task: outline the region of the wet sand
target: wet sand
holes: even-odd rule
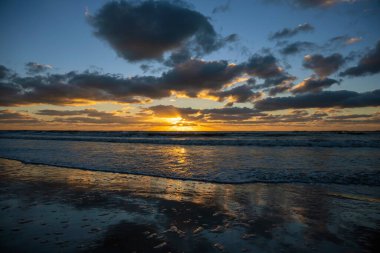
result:
[[[11,160],[0,159],[0,252],[215,252],[374,252],[380,248],[380,187],[345,185],[269,184],[249,184],[233,185],[174,180],[154,177],[89,171],[41,165],[33,165]]]

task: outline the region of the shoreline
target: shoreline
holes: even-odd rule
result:
[[[5,252],[31,252],[38,248],[40,252],[60,251],[65,252],[212,252],[307,252],[311,250],[315,252],[343,252],[349,250],[364,252],[374,251],[379,245],[376,239],[379,233],[379,187],[308,184],[270,184],[260,183],[231,185],[192,181],[185,181],[145,176],[72,169],[51,166],[26,164],[12,160],[0,159],[0,251]]]
[[[160,179],[177,180],[187,182],[207,183],[211,184],[226,185],[240,185],[263,184],[289,184],[312,185],[330,186],[332,185],[341,186],[376,187],[380,187],[380,185],[376,185],[355,183],[341,183],[337,182],[333,183],[317,182],[291,181],[281,181],[277,180],[275,181],[271,180],[265,181],[261,180],[241,182],[235,181],[223,181],[199,179],[193,178],[175,177],[155,175],[146,174],[142,173],[130,172],[118,172],[110,170],[90,169],[82,167],[68,166],[63,166],[45,163],[36,162],[32,162],[19,159],[11,158],[0,156],[0,160],[6,160],[18,162],[22,163],[26,165],[32,165],[41,166],[54,167],[59,169],[76,170],[104,173],[109,173],[119,175],[128,175],[140,177],[148,177]],[[380,199],[380,193],[379,196]]]

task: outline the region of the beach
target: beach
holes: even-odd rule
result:
[[[0,29],[3,34],[0,45],[0,253],[126,253],[310,253],[380,253],[380,0],[259,0],[255,1],[205,0],[21,1],[0,1]]]
[[[100,252],[374,252],[379,248],[380,196],[378,186],[326,184],[279,183],[275,184],[256,183],[238,184],[222,184],[171,179],[156,177],[84,170],[43,165],[28,164],[8,159],[0,159],[0,252]]]

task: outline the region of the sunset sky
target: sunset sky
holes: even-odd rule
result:
[[[380,2],[376,0],[269,0],[119,1],[95,1],[85,0],[57,1],[45,0],[37,1],[2,0],[0,6],[0,129],[83,130],[117,130],[204,131],[227,130],[241,131],[254,130],[380,130]]]

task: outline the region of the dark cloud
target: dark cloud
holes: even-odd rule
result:
[[[346,124],[344,125],[351,124],[367,124],[365,125],[372,124],[380,124],[380,114],[378,111],[377,113],[371,114],[352,114],[338,115],[334,115],[328,116],[325,120],[325,122],[331,124],[331,123]]]
[[[304,41],[298,41],[290,43],[286,41],[279,41],[276,45],[281,47],[279,51],[282,54],[286,56],[289,55],[294,55],[303,52],[312,50],[317,51],[315,50],[326,52],[326,51],[331,52],[359,42],[363,39],[359,37],[354,37],[346,35],[341,36],[337,36],[330,39],[325,43],[320,45],[312,42]]]
[[[347,115],[337,115],[329,116],[328,119],[335,120],[341,120],[354,119],[371,118],[377,115],[375,114],[349,114]]]
[[[10,70],[3,65],[0,65],[0,80],[5,78],[9,75],[10,71]]]
[[[219,90],[226,84],[231,82],[236,78],[240,76],[244,73],[244,66],[230,64],[226,61],[211,61],[209,62],[193,59],[175,67],[162,75],[161,79],[162,83],[162,88],[181,92],[190,97],[196,97],[199,92],[203,90]]]
[[[249,119],[253,117],[267,115],[255,109],[244,107],[227,107],[223,108],[203,109],[184,108],[180,108],[170,105],[159,105],[157,106],[153,106],[148,108],[148,110],[152,111],[156,117],[172,118],[173,117],[180,117],[187,120],[195,120],[201,122],[224,121],[239,121]]]
[[[274,96],[281,93],[288,92],[293,86],[292,84],[288,83],[283,83],[285,84],[281,84],[269,89],[268,95],[269,94],[270,96]]]
[[[342,90],[338,91],[325,91],[318,93],[313,93],[288,97],[278,97],[272,98],[272,97],[257,101],[255,104],[255,108],[259,110],[266,111],[289,109],[316,108],[327,108],[331,107],[350,108],[361,107],[376,106],[380,106],[380,90],[376,90],[367,92],[360,93],[352,91]]]
[[[291,86],[293,81],[297,78],[288,73],[279,65],[278,61],[272,54],[268,53],[269,54],[262,55],[256,54],[251,57],[244,65],[246,70],[244,71],[249,75],[263,79],[265,81],[262,83],[256,84],[255,79],[251,78],[254,84],[252,87],[257,90],[261,90],[262,89],[267,90],[270,88],[280,86],[284,87],[285,86]],[[274,94],[276,89],[272,89],[272,94]]]
[[[147,64],[141,64],[140,67],[141,69],[144,73],[149,71],[151,68],[151,66]]]
[[[30,77],[16,77],[8,79],[0,83],[0,105],[5,106],[29,104],[44,104],[65,105],[83,103],[90,101],[111,101],[123,103],[140,103],[147,99],[157,99],[170,96],[174,92],[178,92],[186,95],[190,97],[197,97],[200,92],[206,90],[212,90],[217,91],[222,89],[225,85],[233,82],[235,78],[239,77],[245,73],[245,67],[242,65],[234,65],[224,61],[217,61],[207,62],[199,60],[191,60],[178,65],[158,77],[152,76],[135,76],[127,78],[118,75],[102,74],[95,72],[85,72],[81,73],[71,72],[65,74],[45,75],[41,75]]]
[[[85,114],[85,110],[89,110],[91,109],[79,110],[55,110],[48,109],[44,110],[40,110],[34,114],[46,116],[69,116],[80,115]]]
[[[180,49],[173,51],[171,55],[165,60],[164,64],[172,67],[185,62],[191,59],[191,52],[186,48],[180,48]]]
[[[272,54],[268,54],[264,55],[255,54],[246,62],[247,73],[263,79],[272,78],[277,76],[283,73],[282,69],[278,64],[277,60]]]
[[[159,76],[134,76],[126,78],[120,75],[103,74],[96,71],[74,72],[69,72],[65,74],[56,74],[36,75],[25,77],[21,77],[15,74],[7,77],[0,82],[0,106],[15,106],[31,104],[45,104],[62,105],[85,104],[95,101],[111,101],[121,103],[144,103],[154,99],[164,98],[177,94],[189,97],[206,97],[207,93],[220,101],[229,100],[228,102],[250,102],[261,96],[261,92],[253,92],[253,90],[267,89],[279,85],[286,85],[294,81],[295,77],[290,75],[280,67],[276,58],[270,54],[261,55],[255,54],[246,62],[238,64],[231,64],[224,60],[214,61],[205,61],[197,59],[191,59],[176,65]],[[255,84],[255,78],[261,78],[264,82],[260,84]],[[239,82],[247,81],[245,85],[239,85]],[[144,70],[149,66],[143,66]]]
[[[34,62],[29,62],[25,64],[25,68],[27,72],[27,73],[32,75],[35,74],[39,74],[44,72],[52,68],[52,66],[50,65],[45,64],[41,64]]]
[[[221,102],[225,101],[227,99],[232,100],[231,102],[243,103],[248,102],[252,102],[262,96],[262,92],[253,92],[252,90],[252,86],[250,85],[244,84],[246,85],[241,85],[228,90],[220,91],[212,91],[207,94],[218,98],[218,101]]]
[[[25,124],[33,124],[41,122],[37,119],[27,114],[22,112],[18,112],[10,110],[0,110],[0,123],[9,124],[20,124],[18,123]]]
[[[125,103],[135,103],[143,101],[142,97],[149,98],[160,98],[170,96],[170,91],[160,89],[158,86],[159,78],[150,76],[125,78],[115,75],[100,74],[95,72],[86,72],[82,73],[70,72],[69,73],[52,75],[27,77],[18,77],[7,80],[7,82],[0,83],[0,106],[8,106],[32,104],[48,104],[59,105],[82,104],[92,101],[111,101]]]
[[[36,114],[40,115],[49,116],[67,116],[82,115],[86,115],[90,117],[102,117],[112,115],[111,113],[103,111],[99,111],[95,109],[72,110],[53,110],[47,109],[45,110],[39,110]]]
[[[324,56],[319,54],[311,55],[306,55],[304,58],[303,66],[306,68],[311,69],[318,75],[321,77],[325,77],[335,72],[345,63],[345,59],[340,54],[336,53],[329,56]]]
[[[239,107],[228,107],[224,108],[220,108],[206,109],[201,110],[201,112],[204,116],[204,118],[208,121],[238,121],[250,119],[250,118],[258,116],[262,116],[267,115],[255,109],[244,107],[243,108]]]
[[[118,115],[114,112],[99,111],[95,109],[85,109],[81,110],[40,110],[35,114],[46,116],[58,116],[53,119],[52,122],[75,123],[103,124],[125,124],[138,123],[138,121],[133,117],[122,116]]]
[[[289,113],[285,114],[269,114],[265,116],[261,117],[257,119],[253,122],[251,123],[260,124],[274,124],[274,123],[278,125],[292,123],[305,123],[309,124],[316,121],[320,121],[324,119],[324,117],[328,115],[324,113],[310,113],[304,110],[294,110]]]
[[[349,68],[340,74],[342,76],[362,76],[376,74],[380,72],[380,41],[378,41],[374,49],[370,50],[367,54],[362,57],[357,65],[357,66]]]
[[[93,16],[89,16],[89,22],[95,29],[95,35],[107,41],[116,51],[120,56],[130,61],[157,59],[161,58],[165,52],[184,47],[188,47],[199,55],[212,52],[220,47],[226,42],[218,36],[207,18],[197,11],[189,9],[178,1],[174,2],[164,1],[147,1],[136,3],[122,1],[118,2],[114,1],[104,5],[97,14]]]
[[[338,81],[333,79],[327,78],[319,78],[311,77],[313,78],[308,78],[303,81],[292,88],[291,91],[293,94],[308,93],[316,93],[320,92],[324,89],[329,87],[336,83],[340,83]]]
[[[307,23],[303,24],[301,24],[294,28],[285,28],[281,30],[276,32],[269,37],[270,40],[274,40],[288,38],[296,35],[302,32],[310,32],[314,30],[314,27],[311,25]]]
[[[292,82],[297,78],[285,72],[282,72],[282,73],[276,76],[269,78],[266,79],[263,84],[257,85],[254,87],[261,88],[267,88],[281,86],[287,86],[292,85]]]
[[[315,43],[303,41],[297,41],[299,42],[294,42],[290,44],[288,44],[281,49],[280,48],[280,53],[284,55],[290,55],[297,54],[304,51],[313,49],[317,48],[317,45]]]

